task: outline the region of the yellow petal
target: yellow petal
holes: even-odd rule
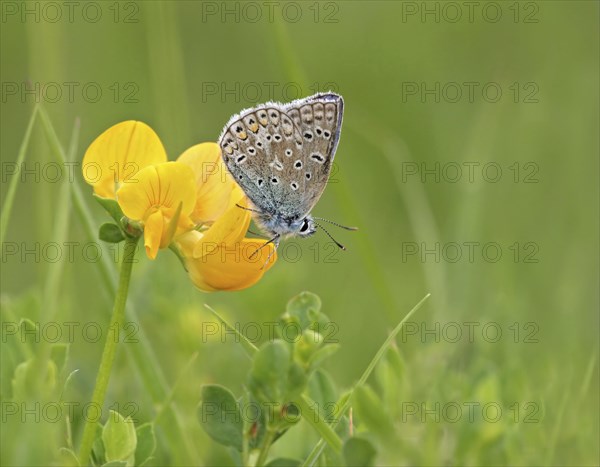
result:
[[[193,171],[187,166],[178,162],[168,162],[162,164],[154,165],[141,170],[134,178],[124,182],[116,194],[119,204],[125,215],[131,219],[144,221],[150,210],[160,209],[166,217],[171,218],[175,213],[180,203],[182,204],[181,214],[182,218],[187,219],[193,210],[195,202],[195,187]]]
[[[200,231],[192,230],[181,235],[175,239],[175,243],[181,254],[185,257],[192,257],[196,244],[203,238],[203,234]]]
[[[206,224],[215,221],[227,208],[232,191],[237,185],[233,180],[222,160],[220,147],[215,143],[202,143],[189,148],[178,158],[178,162],[184,163],[194,170],[197,189],[197,196],[195,208],[192,217],[196,223]]]
[[[164,219],[161,211],[157,210],[148,217],[144,226],[144,242],[147,256],[151,259],[155,259],[161,242],[161,238],[163,234],[164,226]]]
[[[248,229],[251,219],[250,212],[236,205],[236,203],[230,203],[231,207],[204,233],[203,241],[207,244],[212,245],[216,245],[221,243],[230,244],[234,244],[240,242],[244,237]],[[206,254],[207,246],[198,242],[192,255],[196,258]],[[246,207],[247,203],[246,198],[244,196],[237,200],[239,205]]]
[[[138,121],[125,121],[111,127],[94,140],[85,153],[82,166],[83,176],[87,183],[94,187],[94,191],[97,195],[108,198],[115,198],[116,185],[131,178],[138,172],[149,165],[162,163],[167,161],[166,152],[160,140],[154,131],[147,125]]]
[[[265,272],[275,263],[277,255],[272,244],[259,248],[267,242],[263,240],[245,239],[238,243],[227,245],[223,243],[212,245],[200,239],[199,242],[206,247],[206,253],[198,258],[186,258],[185,262],[190,278],[196,287],[205,291],[227,291],[240,290],[251,286],[260,280]],[[267,258],[273,253],[268,262]]]

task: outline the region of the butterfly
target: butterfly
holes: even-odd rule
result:
[[[253,212],[255,221],[271,238],[264,246],[272,242],[277,248],[281,239],[290,236],[309,237],[320,227],[342,250],[346,248],[335,240],[317,221],[327,222],[348,230],[357,230],[322,218],[313,217],[310,213],[320,198],[328,182],[341,131],[344,103],[342,96],[332,92],[320,93],[285,104],[270,102],[245,110],[231,117],[218,138],[223,160],[229,172],[252,203],[253,208],[244,208]]]

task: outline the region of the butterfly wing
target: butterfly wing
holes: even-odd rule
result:
[[[343,98],[335,93],[318,94],[286,105],[284,109],[299,130],[302,138],[302,148],[297,157],[293,157],[290,165],[286,165],[294,175],[289,177],[299,179],[302,197],[295,199],[294,208],[297,212],[302,213],[302,217],[309,213],[320,198],[328,182],[340,135],[343,115]]]
[[[299,130],[295,128],[291,119],[281,112],[281,106],[277,104],[266,104],[234,116],[226,126],[219,140],[225,164],[235,180],[258,209],[264,212],[273,214],[278,211],[281,202],[285,196],[284,183],[282,175],[285,154],[290,152],[297,141],[301,141]]]
[[[321,195],[327,182],[339,138],[343,109],[343,101],[340,95],[330,94],[319,94],[284,105],[271,103],[244,111],[231,119],[225,127],[219,139],[224,161],[233,177],[256,207],[262,212],[294,219],[301,218],[308,214]]]

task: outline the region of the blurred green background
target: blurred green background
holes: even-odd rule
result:
[[[175,256],[166,250],[153,262],[139,255],[129,294],[141,341],[120,346],[106,405],[127,412],[134,402],[137,422],[157,421],[159,444],[154,465],[228,465],[232,458],[200,429],[195,413],[202,383],[223,383],[240,395],[250,364],[232,336],[206,338],[202,324],[212,320],[205,302],[248,331],[248,323],[271,323],[281,314],[288,299],[304,289],[319,294],[343,347],[326,365],[341,391],[356,381],[393,326],[429,291],[432,296],[397,343],[406,365],[396,393],[383,407],[393,418],[395,449],[379,451],[378,464],[561,465],[597,465],[599,461],[598,352],[598,250],[599,4],[590,1],[480,2],[470,11],[466,3],[366,1],[318,2],[82,2],[72,13],[62,2],[2,2],[1,45],[1,148],[3,201],[36,99],[40,102],[66,149],[77,121],[80,126],[75,161],[80,162],[89,143],[109,126],[126,119],[140,119],[156,129],[172,159],[197,142],[215,141],[231,114],[268,100],[286,101],[330,88],[342,94],[347,105],[333,179],[313,213],[361,229],[356,233],[334,231],[348,252],[335,251],[323,233],[306,240],[289,240],[276,266],[255,287],[241,292],[205,294],[195,290]],[[84,246],[93,241],[61,187],[80,185],[96,228],[109,218],[94,201],[77,168],[53,181],[55,156],[38,117],[24,161],[33,174],[21,173],[2,249],[2,465],[46,464],[66,442],[66,424],[6,415],[14,369],[20,361],[19,338],[9,334],[4,324],[21,320],[62,323],[62,342],[72,343],[64,375],[77,368],[64,399],[84,404],[90,398],[103,344],[82,337],[81,328],[90,321],[106,329],[112,304],[100,263],[85,260]],[[302,423],[273,452],[304,459],[318,438]],[[464,403],[498,403],[503,409],[500,421],[469,421]],[[452,422],[435,404],[456,403],[465,408],[461,420]],[[42,253],[50,241],[62,245],[62,259],[52,262]],[[111,276],[117,278],[113,247],[101,245]],[[82,429],[80,410],[71,427],[76,446]],[[71,340],[64,331],[66,321],[79,323]],[[404,401],[420,407],[417,415],[406,416]],[[170,411],[163,405],[178,379]],[[77,242],[71,261],[64,242]],[[40,256],[21,254],[26,248],[40,248]],[[441,417],[422,413],[423,402]]]

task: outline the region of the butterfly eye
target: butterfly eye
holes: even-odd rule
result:
[[[303,233],[307,231],[309,227],[309,221],[308,223],[307,219],[304,219],[301,227],[300,232]]]

